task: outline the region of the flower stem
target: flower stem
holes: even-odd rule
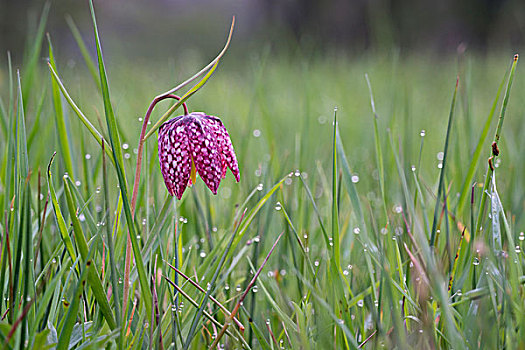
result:
[[[162,100],[170,98],[180,100],[179,96],[169,93],[165,93],[154,98],[149,107],[144,118],[139,141],[137,160],[134,181],[131,203],[131,213],[133,217],[135,214],[141,171],[141,167],[143,158],[143,149],[145,140],[144,138],[149,120],[154,107]],[[125,261],[123,297],[122,314],[125,319],[129,294],[129,281],[130,277],[131,255],[132,250],[131,241],[128,230]],[[188,109],[186,103],[183,103],[184,113],[186,116],[188,113]]]

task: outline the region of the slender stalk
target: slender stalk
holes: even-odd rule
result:
[[[180,97],[173,94],[166,94],[158,96],[153,100],[148,109],[144,118],[139,141],[137,159],[131,203],[131,212],[132,216],[135,216],[136,206],[139,184],[140,183],[141,169],[143,157],[143,150],[145,141],[144,137],[151,114],[155,106],[161,101],[168,98],[172,98],[180,101]],[[129,284],[131,261],[131,257],[132,247],[131,238],[128,231],[125,260],[124,278],[123,297],[122,313],[124,320],[126,314],[129,290]],[[188,115],[188,109],[185,103],[183,103],[184,112]]]

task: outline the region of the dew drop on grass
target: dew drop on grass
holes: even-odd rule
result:
[[[426,132],[423,128],[420,132],[420,136],[423,137],[426,135]]]
[[[228,284],[226,284],[224,288],[227,292],[230,288]]]
[[[285,271],[287,270],[281,269],[283,270],[279,270],[281,271],[279,272],[281,276],[285,276],[287,272]]]
[[[476,257],[473,259],[473,265],[478,266],[480,263],[479,259]]]
[[[129,144],[125,143],[123,143],[122,146],[123,149],[126,150],[129,148]]]
[[[343,269],[343,275],[348,276],[349,275],[349,271],[345,269],[344,271]]]
[[[124,156],[125,159],[130,159],[131,158],[131,154],[129,153],[125,153]]]
[[[381,228],[380,232],[381,234],[386,235],[388,232],[387,228],[383,227],[384,228]]]
[[[394,212],[398,214],[400,214],[403,210],[401,205],[395,205],[393,209]]]
[[[352,270],[353,269],[353,265],[349,264],[347,267],[348,270]]]
[[[87,160],[91,159],[91,155],[88,153],[86,154],[85,155],[85,159]]]
[[[443,165],[442,162],[439,162],[437,166],[439,169],[442,169]]]
[[[318,264],[320,264],[318,260],[315,260],[314,262],[314,266],[316,266],[316,267],[320,265]]]
[[[253,136],[257,138],[261,136],[261,131],[258,129],[254,129],[253,132]]]
[[[81,182],[77,180],[75,183],[75,184],[78,188],[81,184]]]
[[[351,178],[352,183],[358,183],[359,181],[359,176],[357,175],[353,175]]]
[[[85,215],[84,214],[80,214],[78,217],[81,222],[84,222],[85,220]]]
[[[202,251],[201,251],[199,255],[201,258],[205,258],[206,256],[206,252]]]
[[[413,165],[412,164],[411,169],[414,173],[416,170],[416,169],[415,165]]]
[[[360,228],[359,227],[355,227],[353,230],[353,233],[356,234],[360,234]]]
[[[258,184],[256,188],[258,191],[262,191],[264,186],[263,185],[261,182],[260,184]]]
[[[525,240],[525,234],[524,232],[520,232],[519,236],[519,240],[521,241]]]
[[[281,204],[280,202],[277,202],[275,206],[275,210],[280,211],[282,209]]]
[[[40,200],[43,200],[44,198],[44,196],[41,192],[39,196]]]
[[[519,245],[518,244],[515,248],[515,252],[517,253],[521,253],[521,249]]]
[[[143,118],[141,117],[139,117],[138,120],[139,122],[143,122]]]
[[[253,294],[254,293],[257,293],[258,292],[258,288],[257,285],[254,285],[252,289]]]
[[[364,306],[364,302],[362,299],[357,301],[357,305],[358,307],[362,307]]]
[[[259,243],[260,242],[260,238],[261,237],[258,236],[254,237],[253,241],[256,243]]]
[[[236,286],[236,291],[239,292],[241,291],[241,286],[239,285]]]
[[[291,185],[292,183],[292,179],[291,178],[287,178],[286,180],[285,178],[285,185]]]

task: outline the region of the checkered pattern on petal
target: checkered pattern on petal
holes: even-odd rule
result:
[[[231,170],[237,182],[241,181],[240,180],[240,174],[236,157],[232,143],[229,135],[221,120],[214,116],[206,116],[202,118],[208,126],[212,129],[214,134],[216,135],[220,150],[221,156],[221,175],[224,179],[226,173],[227,166]]]
[[[221,158],[220,151],[217,139],[213,131],[207,123],[202,123],[202,113],[191,113],[192,120],[187,124],[187,129],[190,140],[193,160],[197,171],[201,178],[212,192],[213,194],[217,194],[217,190],[221,179]]]
[[[170,194],[175,196],[180,200],[184,191],[188,184],[191,170],[191,149],[190,140],[187,130],[188,125],[187,120],[187,116],[184,117],[180,116],[165,123],[159,128],[158,151],[161,170],[166,186]]]

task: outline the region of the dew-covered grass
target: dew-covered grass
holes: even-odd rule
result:
[[[131,204],[140,133],[145,112],[153,98],[194,74],[208,62],[180,61],[174,56],[137,64],[131,56],[123,58],[104,46],[104,33],[100,33],[106,70],[95,57],[96,47],[87,49],[88,61],[82,59],[81,50],[61,52],[52,49],[43,21],[19,68],[5,60],[0,71],[1,184],[0,338],[3,348],[190,348],[303,349],[353,348],[524,348],[524,210],[525,196],[523,119],[525,85],[510,51],[481,57],[471,52],[456,57],[404,56],[398,53],[353,57],[336,51],[280,53],[263,46],[258,52],[229,51],[205,86],[187,101],[189,109],[219,116],[226,125],[235,148],[241,172],[240,184],[228,173],[215,197],[199,178],[179,201],[168,195],[159,169],[156,134],[145,142],[136,206]],[[174,103],[161,102],[152,115],[149,130]],[[126,249],[133,258],[126,289]],[[498,128],[497,154],[492,145]],[[94,33],[79,33],[86,39]],[[51,68],[40,57],[48,57]]]

